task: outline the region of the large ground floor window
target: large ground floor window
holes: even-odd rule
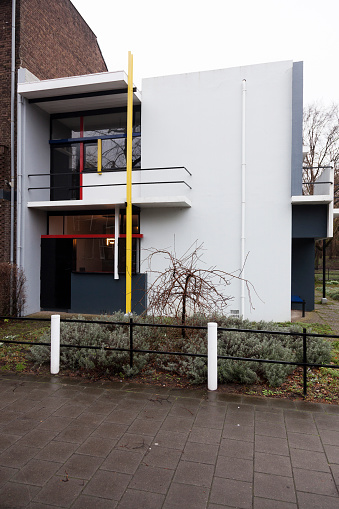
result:
[[[126,269],[126,235],[125,231],[126,219],[126,209],[116,209],[112,211],[101,211],[97,213],[90,213],[86,212],[77,214],[67,213],[62,214],[56,213],[49,214],[47,220],[47,234],[41,236],[41,307],[45,309],[72,309],[72,295],[81,294],[80,288],[86,289],[88,281],[92,284],[91,295],[97,294],[102,296],[107,281],[113,282],[125,277]],[[134,208],[133,213],[132,244],[132,273],[137,276],[140,271],[140,243],[142,236],[140,232],[139,210]],[[104,278],[94,279],[95,275],[106,275],[111,278],[103,283]],[[88,275],[94,275],[91,279],[84,279]]]

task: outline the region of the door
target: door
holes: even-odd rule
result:
[[[52,239],[41,239],[41,282],[40,305],[42,309],[55,310],[67,310],[71,308],[71,279],[73,251],[73,239]]]

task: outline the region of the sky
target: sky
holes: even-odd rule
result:
[[[304,61],[304,104],[318,102],[325,106],[339,102],[339,28],[339,0],[258,0],[143,0],[71,0],[96,35],[109,71],[128,70],[128,51],[132,51],[134,64],[134,83],[142,91],[142,78],[233,67],[284,60]]]

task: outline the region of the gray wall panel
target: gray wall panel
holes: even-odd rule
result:
[[[303,62],[295,62],[293,65],[292,92],[292,143],[291,166],[291,195],[302,195],[302,179],[303,151],[302,129],[303,123]]]
[[[318,205],[294,205],[292,208],[292,238],[327,238],[327,226],[328,216],[327,205],[316,204]]]
[[[120,276],[120,279],[114,281],[113,274],[86,274],[72,273],[71,284],[71,312],[78,313],[109,314],[115,311],[125,311],[125,284],[126,286],[125,276]],[[138,314],[142,313],[146,307],[146,295],[145,291],[147,278],[147,274],[138,274],[132,276],[132,311]]]
[[[314,258],[315,254],[314,239],[292,239],[292,282],[291,295],[297,295],[306,301],[306,311],[312,311],[314,308]],[[293,308],[297,309],[301,309],[301,305],[293,305]]]

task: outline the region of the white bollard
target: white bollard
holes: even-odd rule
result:
[[[217,390],[217,323],[211,322],[208,325],[208,390],[212,391]]]
[[[60,315],[51,315],[51,351],[50,370],[51,374],[59,374],[60,354]]]

